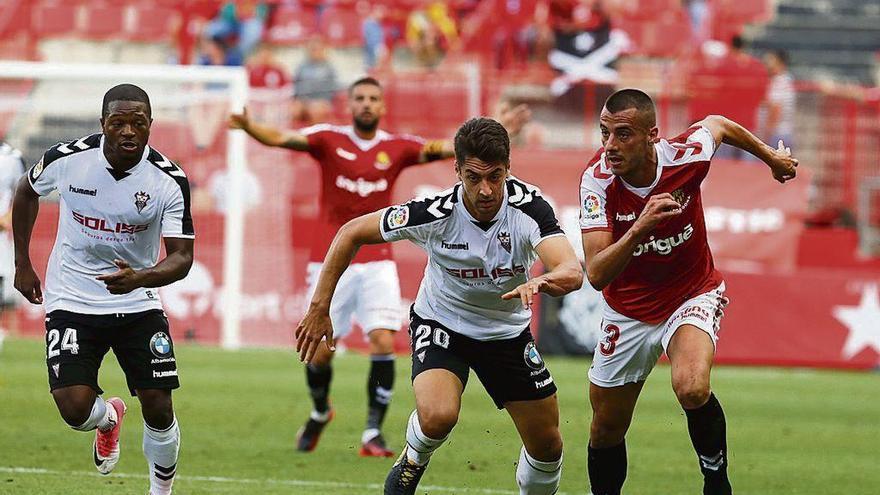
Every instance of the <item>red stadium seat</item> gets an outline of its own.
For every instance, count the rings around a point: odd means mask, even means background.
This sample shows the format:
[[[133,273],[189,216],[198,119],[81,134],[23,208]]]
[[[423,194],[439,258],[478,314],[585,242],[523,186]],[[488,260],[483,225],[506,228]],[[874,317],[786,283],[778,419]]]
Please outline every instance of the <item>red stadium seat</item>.
[[[327,38],[331,45],[340,46],[354,46],[363,44],[362,27],[362,18],[352,9],[336,7],[331,7],[322,13],[320,21],[320,29],[323,35]]]
[[[314,9],[306,6],[298,6],[281,5],[272,15],[271,25],[266,34],[267,41],[278,44],[298,44],[304,42],[317,33],[317,14]]]
[[[114,2],[87,2],[86,7],[85,24],[83,33],[85,37],[92,38],[103,39],[117,37],[121,38],[124,34],[125,19],[126,13],[126,6],[118,4]]]
[[[48,0],[37,3],[33,8],[32,25],[35,34],[40,37],[52,37],[61,36],[73,33],[77,30],[77,12],[80,6],[77,2]]]
[[[173,8],[149,3],[134,3],[131,8],[132,16],[126,30],[127,38],[134,41],[153,42],[161,42],[168,41],[174,27],[180,20],[180,12]]]
[[[681,0],[640,0],[623,3],[624,15],[630,18],[642,20],[652,20],[668,12],[681,10]]]
[[[674,56],[684,50],[692,38],[691,26],[683,10],[680,9],[664,13],[651,19],[642,19],[626,17],[615,19],[614,26],[626,32],[636,46],[635,52],[641,55],[664,56]]]

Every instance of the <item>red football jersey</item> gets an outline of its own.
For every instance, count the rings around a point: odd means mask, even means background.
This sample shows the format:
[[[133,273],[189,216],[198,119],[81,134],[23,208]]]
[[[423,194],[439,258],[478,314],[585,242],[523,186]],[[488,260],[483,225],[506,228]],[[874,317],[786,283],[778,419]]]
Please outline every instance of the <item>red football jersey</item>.
[[[617,312],[634,319],[654,324],[664,321],[686,300],[715,288],[722,282],[722,276],[715,268],[707,239],[700,187],[708,172],[711,158],[715,150],[714,138],[706,128],[697,126],[670,140],[661,140],[655,144],[658,164],[655,182],[647,187],[636,188],[614,175],[606,164],[604,150],[600,149],[582,176],[580,189],[581,211],[580,223],[582,232],[601,230],[612,232],[615,243],[633,225],[652,195],[669,192],[682,205],[682,213],[657,225],[636,249],[627,267],[603,291],[606,302]]]
[[[395,135],[379,130],[373,140],[365,140],[357,136],[352,126],[337,126],[321,124],[301,130],[309,142],[309,153],[319,164],[321,169],[320,230],[312,234],[310,261],[322,262],[337,230],[347,222],[357,217],[389,206],[392,202],[392,188],[400,173],[406,167],[417,164],[425,142],[422,138],[406,135]],[[362,246],[353,262],[358,263],[391,259],[391,250],[388,244]]]

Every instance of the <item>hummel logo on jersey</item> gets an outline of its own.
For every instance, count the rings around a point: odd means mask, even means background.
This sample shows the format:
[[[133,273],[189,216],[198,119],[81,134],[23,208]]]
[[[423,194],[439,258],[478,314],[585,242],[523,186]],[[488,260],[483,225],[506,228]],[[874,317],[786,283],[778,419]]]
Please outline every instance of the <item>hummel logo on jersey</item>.
[[[134,194],[135,199],[135,205],[139,213],[145,208],[151,196],[145,192],[141,191]]]
[[[347,160],[352,161],[356,160],[357,157],[356,154],[349,152],[343,149],[338,147],[336,150],[337,155]]]
[[[56,363],[52,364],[52,369],[57,379],[58,377],[59,379],[60,369],[60,363]]]
[[[635,213],[630,213],[625,215],[620,213],[616,213],[616,220],[619,221],[633,221],[637,218]]]
[[[673,249],[691,238],[694,229],[690,223],[679,234],[662,239],[656,239],[652,235],[647,242],[638,245],[632,255],[636,257],[652,251],[664,256],[670,254]]]
[[[502,247],[506,252],[511,253],[511,235],[507,232],[500,232],[497,237]]]
[[[88,189],[76,187],[69,185],[69,191],[73,193],[81,194],[91,196],[97,196],[97,189]]]
[[[441,246],[443,249],[458,250],[469,250],[469,244],[465,242],[466,243],[448,243],[444,241],[441,241]]]

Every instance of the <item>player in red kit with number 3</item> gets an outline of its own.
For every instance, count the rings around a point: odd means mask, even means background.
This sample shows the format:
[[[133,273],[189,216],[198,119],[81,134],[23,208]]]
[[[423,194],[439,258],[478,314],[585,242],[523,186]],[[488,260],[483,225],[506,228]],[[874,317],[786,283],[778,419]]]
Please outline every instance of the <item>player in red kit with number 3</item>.
[[[392,187],[402,170],[410,166],[454,157],[453,143],[446,141],[427,141],[417,136],[389,134],[378,127],[385,110],[382,87],[375,78],[366,77],[353,82],[348,90],[348,104],[354,120],[350,126],[320,124],[297,131],[276,129],[252,122],[245,113],[230,116],[229,126],[245,131],[262,144],[306,152],[319,163],[321,176],[320,230],[312,233],[311,257],[307,272],[311,298],[326,253],[336,233],[345,222],[391,205]],[[355,321],[368,336],[371,364],[368,380],[368,414],[360,452],[362,456],[392,457],[380,430],[392,395],[394,376],[393,338],[401,323],[401,301],[397,271],[387,243],[361,248],[340,282],[332,301],[331,316],[337,337],[344,338]],[[322,344],[312,361],[306,365],[306,378],[314,406],[309,419],[297,434],[297,450],[310,453],[316,447],[321,433],[334,414],[329,402],[332,351]],[[530,116],[527,107],[519,106],[506,111],[500,118],[512,135],[518,132]]]
[[[610,95],[599,117],[603,145],[582,176],[580,187],[582,240],[590,285],[603,292],[605,303],[602,325],[604,336],[597,345],[590,371],[590,397],[593,413],[588,450],[588,472],[593,495],[619,495],[626,476],[627,460],[625,438],[641,388],[663,350],[670,359],[673,389],[686,415],[689,432],[704,479],[703,495],[726,495],[732,493],[727,471],[726,425],[722,407],[710,389],[710,374],[723,307],[726,303],[722,275],[715,269],[706,234],[700,188],[716,148],[723,142],[755,155],[768,165],[774,178],[782,183],[795,177],[797,162],[781,141],[776,149],[762,142],[740,125],[721,116],[708,116],[674,139],[658,139],[654,102],[646,93],[628,88]]]

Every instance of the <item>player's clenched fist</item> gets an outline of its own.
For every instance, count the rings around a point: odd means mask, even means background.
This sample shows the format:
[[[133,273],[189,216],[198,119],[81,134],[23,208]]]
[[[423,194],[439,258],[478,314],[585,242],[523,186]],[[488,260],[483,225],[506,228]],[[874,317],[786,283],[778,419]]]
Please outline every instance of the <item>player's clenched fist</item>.
[[[779,139],[777,148],[773,152],[767,163],[771,170],[774,179],[781,183],[785,182],[796,177],[796,171],[799,161],[792,157],[790,148],[786,147],[783,141]]]
[[[300,355],[300,360],[307,363],[310,363],[315,354],[318,346],[326,336],[327,344],[330,351],[335,351],[335,343],[333,337],[333,330],[331,320],[328,312],[319,310],[309,309],[295,330],[296,350]]]
[[[42,304],[43,300],[40,280],[38,276],[31,265],[27,264],[16,268],[14,279],[14,287],[30,302],[34,304]]]
[[[231,114],[228,119],[227,124],[229,128],[234,129],[238,129],[247,130],[250,124],[250,121],[247,113],[247,109],[248,108],[244,107],[241,114]]]
[[[501,296],[501,299],[508,300],[518,296],[521,300],[524,307],[529,310],[533,302],[534,295],[538,293],[542,287],[546,285],[546,281],[538,278],[534,278],[520,285],[513,290],[506,293]]]
[[[646,205],[634,224],[633,229],[640,233],[646,233],[651,231],[658,224],[662,221],[680,214],[681,212],[681,205],[668,193],[661,193],[650,197]]]

